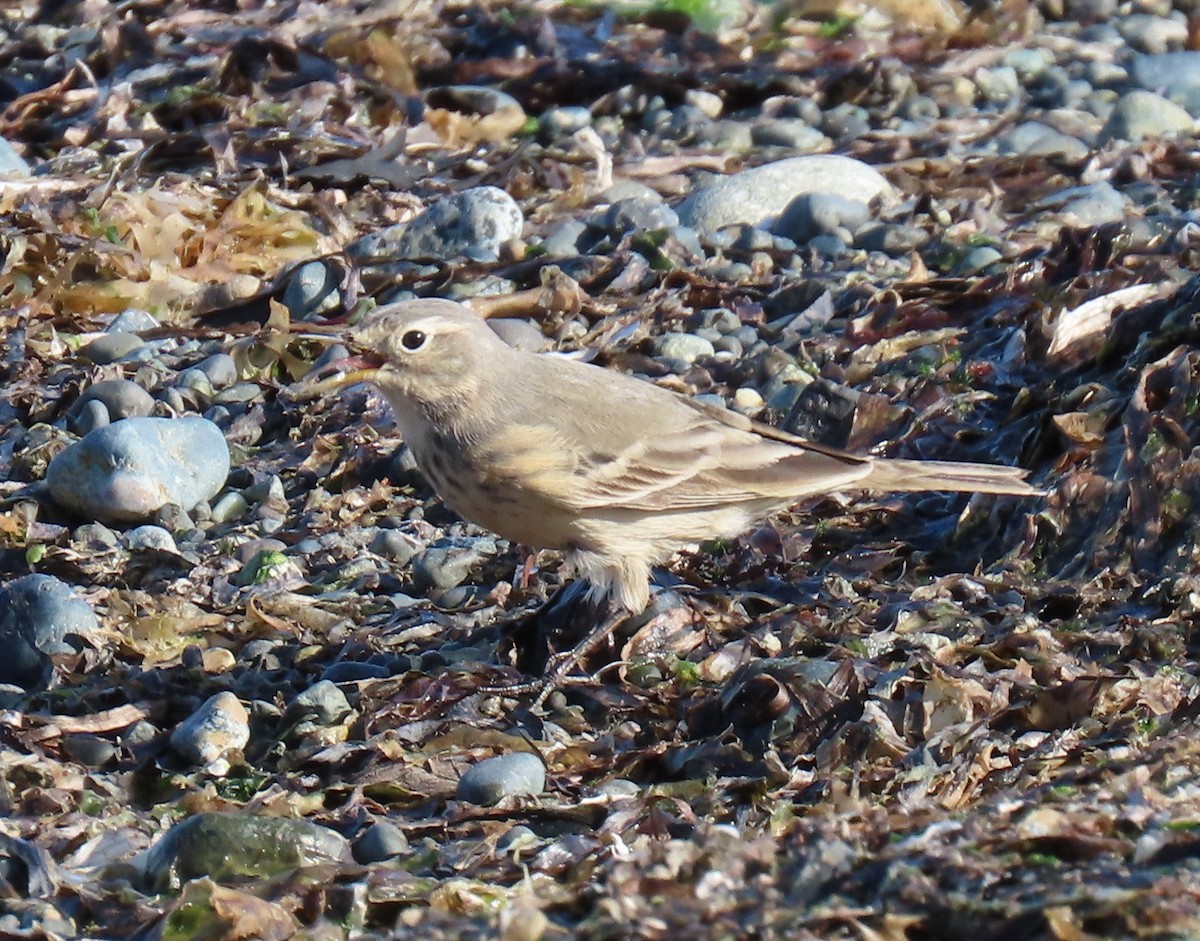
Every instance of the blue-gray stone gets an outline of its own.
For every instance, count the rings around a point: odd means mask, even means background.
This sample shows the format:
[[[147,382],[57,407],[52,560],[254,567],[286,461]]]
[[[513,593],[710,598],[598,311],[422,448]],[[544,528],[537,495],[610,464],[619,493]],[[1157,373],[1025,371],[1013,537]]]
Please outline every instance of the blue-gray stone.
[[[432,258],[438,260],[460,257],[481,261],[496,261],[504,245],[521,237],[524,224],[523,212],[510,195],[497,187],[486,186],[469,189],[443,197],[414,219],[365,236],[350,245],[346,251],[356,260]]]
[[[213,387],[220,390],[231,385],[238,380],[237,364],[229,353],[220,352],[209,356],[193,367],[207,375]]]
[[[660,201],[635,198],[619,200],[611,204],[602,214],[600,225],[615,237],[630,232],[644,232],[671,228],[679,223],[678,215],[670,208]]]
[[[118,332],[103,334],[83,347],[80,352],[83,357],[98,365],[103,365],[116,362],[129,354],[145,345],[143,340],[135,334]]]
[[[5,138],[0,137],[0,178],[13,179],[25,178],[31,176],[31,168],[27,161],[21,156]]]
[[[337,309],[341,303],[339,279],[331,266],[321,261],[312,261],[301,264],[291,272],[282,300],[292,318],[298,320],[308,320],[314,317]]]
[[[124,379],[114,379],[95,382],[83,392],[73,405],[70,413],[73,418],[79,415],[89,402],[97,401],[103,404],[111,420],[116,421],[127,418],[150,415],[154,406],[154,399],[147,391],[133,381]]]
[[[177,552],[176,542],[170,532],[159,526],[148,524],[131,529],[124,533],[121,540],[127,548],[134,551],[151,549],[172,552]]]
[[[353,854],[356,861],[364,865],[385,861],[410,852],[410,845],[404,833],[395,825],[386,821],[381,821],[368,828],[353,846]]]
[[[743,223],[754,225],[770,224],[792,199],[805,193],[826,193],[869,203],[874,197],[892,195],[893,189],[886,179],[871,166],[855,159],[839,155],[822,154],[792,157],[740,172],[700,187],[676,207],[680,220],[706,236],[725,226]]]
[[[0,659],[0,683],[12,684],[27,689],[44,688],[52,672],[51,654],[71,653],[72,647],[66,642],[69,636],[86,636],[99,630],[99,624],[91,608],[67,583],[48,575],[32,574],[11,581],[0,590],[0,649],[5,653]]]
[[[158,320],[147,311],[134,308],[130,308],[117,315],[105,328],[105,333],[137,333],[154,329],[160,326]]]
[[[652,343],[655,354],[664,359],[690,364],[701,358],[712,356],[715,350],[711,341],[695,334],[679,333],[668,333],[656,337]]]
[[[85,435],[98,428],[103,427],[111,423],[109,412],[103,402],[94,399],[85,403],[79,410],[74,419],[72,424],[75,432],[81,436]]]
[[[772,228],[773,233],[781,234],[798,242],[805,242],[818,235],[831,234],[838,236],[847,242],[851,240],[854,232],[870,219],[870,209],[863,201],[822,193],[809,193],[797,197],[789,203]]]
[[[1196,129],[1196,121],[1183,107],[1155,93],[1143,90],[1132,90],[1118,99],[1102,131],[1102,139],[1108,141],[1120,139],[1136,143],[1146,138],[1177,134],[1189,134]]]
[[[468,769],[460,779],[456,793],[457,799],[473,804],[487,806],[492,805],[507,797],[537,795],[545,789],[545,767],[537,755],[525,752],[519,752],[484,760]]]
[[[56,456],[49,465],[46,480],[51,496],[60,506],[91,519],[122,522],[150,521],[159,509],[172,504],[189,510],[219,492],[229,472],[229,449],[219,428],[210,421],[196,416],[176,419],[136,417],[94,430]]]

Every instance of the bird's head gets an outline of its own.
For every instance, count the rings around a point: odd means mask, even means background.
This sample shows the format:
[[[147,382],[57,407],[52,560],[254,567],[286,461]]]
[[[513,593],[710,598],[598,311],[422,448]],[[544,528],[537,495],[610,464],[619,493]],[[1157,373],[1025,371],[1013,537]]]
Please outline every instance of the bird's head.
[[[447,402],[468,400],[481,385],[485,371],[496,364],[498,358],[512,351],[477,314],[455,302],[438,299],[421,299],[384,306],[371,313],[347,338],[352,357],[329,365],[341,372],[310,387],[319,394],[347,384],[365,381],[377,385],[394,404],[400,400],[428,410],[443,407]]]

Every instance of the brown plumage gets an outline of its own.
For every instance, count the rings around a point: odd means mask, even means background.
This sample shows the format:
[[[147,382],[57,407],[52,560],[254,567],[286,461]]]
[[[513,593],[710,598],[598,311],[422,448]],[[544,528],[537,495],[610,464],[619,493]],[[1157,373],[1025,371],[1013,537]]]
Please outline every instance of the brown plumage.
[[[800,439],[725,409],[708,406],[636,378],[559,357],[534,354],[509,347],[479,317],[459,304],[442,300],[418,300],[382,307],[350,336],[367,366],[333,380],[338,384],[366,379],[382,389],[420,468],[446,503],[460,515],[524,545],[564,550],[597,596],[607,595],[633,613],[647,604],[650,569],[683,547],[706,539],[735,537],[759,519],[808,496],[841,490],[906,491],[939,490],[1034,495],[1022,469],[981,464],[885,459],[851,454]]]

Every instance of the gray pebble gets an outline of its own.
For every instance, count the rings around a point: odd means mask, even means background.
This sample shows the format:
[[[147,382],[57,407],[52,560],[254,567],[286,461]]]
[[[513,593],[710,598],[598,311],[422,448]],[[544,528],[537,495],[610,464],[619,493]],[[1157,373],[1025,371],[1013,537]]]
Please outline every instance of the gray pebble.
[[[461,776],[455,796],[465,802],[489,807],[507,797],[535,795],[540,794],[545,788],[545,767],[537,755],[525,752],[520,752],[487,759],[471,767]]]
[[[1154,54],[1163,54],[1171,50],[1181,49],[1188,40],[1188,25],[1186,19],[1135,13],[1116,19],[1116,27],[1131,48],[1140,52]]]
[[[823,114],[819,128],[830,137],[843,140],[854,139],[867,134],[871,129],[869,113],[864,107],[848,103],[842,103],[831,108]]]
[[[1053,55],[1049,50],[1042,48],[1026,48],[1018,47],[1007,52],[1002,60],[1004,65],[1012,68],[1022,82],[1027,82],[1037,78],[1050,66],[1055,63]]]
[[[154,399],[148,392],[135,382],[124,379],[113,379],[95,382],[85,390],[74,404],[71,411],[72,416],[77,415],[89,401],[98,401],[104,405],[112,421],[134,417],[151,415],[154,407]]]
[[[408,564],[421,547],[420,543],[408,535],[397,530],[392,529],[379,531],[368,546],[371,551],[391,561],[400,567]]]
[[[82,525],[76,528],[71,535],[72,542],[78,546],[91,550],[114,548],[120,544],[120,536],[112,529],[102,524],[93,522]]]
[[[255,383],[247,381],[235,383],[217,393],[213,400],[218,403],[227,405],[252,403],[259,399],[262,393],[261,388]]]
[[[1060,213],[1068,224],[1079,226],[1093,226],[1122,220],[1126,216],[1127,204],[1124,196],[1105,180],[1086,186],[1068,189],[1059,194],[1060,199],[1066,197]]]
[[[170,737],[170,746],[179,756],[194,765],[207,767],[215,773],[222,773],[219,767],[212,767],[229,752],[242,750],[250,740],[249,717],[245,708],[233,693],[226,691],[215,694],[194,713],[178,725]]]
[[[664,359],[690,364],[701,358],[712,356],[715,350],[711,341],[695,334],[679,333],[669,333],[654,338],[652,345],[656,355]]]
[[[358,261],[380,258],[443,258],[462,257],[479,261],[497,261],[504,245],[521,238],[525,218],[516,202],[504,191],[496,187],[483,186],[444,196],[412,220],[368,235],[351,244],[346,251]]]
[[[237,381],[238,377],[237,365],[232,356],[223,352],[218,352],[207,357],[194,367],[207,375],[213,387],[217,389],[222,389],[230,386]]]
[[[346,696],[338,686],[326,678],[315,683],[297,694],[288,706],[288,714],[294,718],[303,718],[316,724],[326,726],[338,724],[349,715],[352,710]]]
[[[27,689],[43,689],[52,674],[51,654],[71,653],[72,648],[67,642],[67,637],[93,635],[99,630],[99,624],[90,606],[66,583],[52,576],[33,574],[9,581],[0,591],[0,649],[5,653],[0,659],[0,681]]]
[[[868,251],[879,251],[894,257],[901,257],[926,245],[930,239],[929,233],[921,227],[895,223],[870,223],[858,230],[855,236],[855,244]]]
[[[1109,141],[1118,139],[1137,143],[1146,138],[1175,134],[1189,134],[1195,129],[1196,122],[1184,108],[1155,93],[1143,90],[1133,90],[1120,97],[1116,103],[1102,131],[1102,140]]]
[[[551,344],[540,328],[530,320],[521,318],[492,318],[487,321],[490,328],[511,347],[531,352],[542,352],[550,348]]]
[[[110,424],[111,420],[108,409],[101,401],[94,399],[83,404],[75,416],[72,425],[75,432],[81,436],[85,436],[92,431]]]
[[[706,117],[712,120],[719,118],[723,110],[723,99],[717,94],[701,89],[689,89],[685,94],[685,102],[701,111]]]
[[[854,232],[867,222],[870,217],[869,205],[861,201],[823,193],[808,193],[797,197],[789,203],[773,226],[771,230],[799,242],[805,242],[817,235],[833,234],[846,241],[852,240]]]
[[[247,512],[249,508],[249,503],[241,493],[233,491],[223,495],[211,508],[211,519],[217,523],[225,523],[241,519]]]
[[[81,355],[94,364],[102,365],[117,362],[132,352],[144,346],[144,341],[134,333],[106,333],[96,338],[81,349]]]
[[[1028,121],[1022,123],[999,139],[1000,152],[1028,156],[1055,156],[1071,160],[1083,160],[1089,155],[1089,149],[1085,143],[1077,138],[1059,132],[1053,128],[1039,122]]]
[[[0,137],[0,178],[9,179],[21,179],[29,177],[32,172],[30,165],[15,149],[7,139]]]
[[[1003,255],[998,250],[991,246],[979,246],[970,250],[963,258],[958,267],[960,271],[967,272],[981,271],[991,265],[1003,260]]]
[[[994,104],[1003,105],[1018,99],[1021,94],[1021,84],[1015,68],[1004,65],[993,68],[979,68],[973,76],[978,93],[986,100]]]
[[[150,525],[143,525],[130,530],[123,534],[122,541],[125,547],[133,551],[149,549],[176,552],[177,548],[175,541],[170,532],[160,526]]]
[[[695,143],[709,146],[721,153],[737,155],[750,153],[754,148],[754,143],[751,126],[743,121],[733,120],[714,121],[698,132]]]
[[[489,541],[474,539],[449,538],[440,540],[432,544],[419,553],[412,562],[412,575],[416,584],[423,588],[450,589],[462,584],[490,553],[482,551]]]
[[[679,224],[679,219],[675,212],[659,200],[649,200],[633,198],[619,200],[611,204],[603,214],[599,224],[607,231],[617,237],[629,232],[645,232],[670,228]]]
[[[73,759],[86,767],[97,768],[112,764],[116,761],[118,753],[116,746],[111,742],[99,736],[88,734],[73,734],[63,738],[62,749]]]
[[[130,308],[117,315],[105,328],[105,333],[138,333],[155,329],[160,326],[159,321],[150,313],[140,309]]]
[[[188,510],[219,492],[229,472],[229,449],[218,427],[199,417],[172,419],[135,417],[95,430],[54,457],[45,477],[51,495],[60,506],[93,520],[138,522],[149,520],[163,507],[173,504]]]
[[[175,384],[178,388],[189,390],[203,399],[209,399],[214,395],[215,391],[208,375],[199,369],[194,367],[180,371],[175,380]]]
[[[545,141],[555,141],[569,136],[592,124],[592,115],[588,108],[580,106],[562,106],[547,109],[542,115],[539,121],[539,136]]]
[[[411,850],[410,844],[402,830],[390,822],[380,821],[368,828],[353,846],[353,854],[356,861],[363,865],[381,862],[408,854]]]
[[[321,315],[333,312],[341,307],[340,280],[331,266],[322,261],[311,261],[299,265],[290,275],[281,300],[294,320],[310,320]]]
[[[784,147],[801,154],[808,154],[828,148],[832,141],[820,130],[799,119],[781,118],[764,120],[760,123],[751,126],[750,132],[753,144],[760,147]]]
[[[773,222],[780,210],[796,197],[805,193],[826,193],[870,203],[874,197],[892,194],[892,187],[878,171],[863,162],[840,155],[808,155],[789,158],[737,173],[699,188],[676,207],[681,221],[703,234],[710,234],[725,226],[743,223],[758,225]]]
[[[580,219],[568,219],[557,225],[542,241],[540,247],[544,254],[552,258],[574,258],[586,249],[585,237],[589,230],[588,224]],[[594,244],[598,237],[592,237],[589,241]]]

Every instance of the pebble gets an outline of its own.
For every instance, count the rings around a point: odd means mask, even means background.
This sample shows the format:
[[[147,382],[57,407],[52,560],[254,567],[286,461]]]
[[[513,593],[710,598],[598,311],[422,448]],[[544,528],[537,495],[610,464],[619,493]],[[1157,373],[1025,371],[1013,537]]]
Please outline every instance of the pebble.
[[[1053,128],[1039,122],[1030,121],[1022,123],[999,139],[1000,152],[1028,156],[1040,156],[1059,157],[1073,161],[1086,159],[1090,152],[1088,146],[1080,139],[1061,133]]]
[[[136,350],[145,346],[145,342],[134,333],[116,332],[103,334],[90,342],[81,349],[80,354],[94,364],[103,365],[117,362]]]
[[[1186,19],[1135,13],[1118,19],[1116,28],[1132,49],[1143,53],[1162,54],[1174,49],[1180,49],[1188,40],[1188,25]]]
[[[146,854],[143,865],[146,885],[151,891],[178,890],[182,884],[192,879],[205,878],[220,882],[250,878],[266,879],[301,867],[332,863],[346,863],[352,860],[349,843],[335,831],[306,820],[277,816],[262,816],[246,812],[197,814],[173,826]]]
[[[695,334],[681,333],[667,333],[655,338],[652,343],[655,355],[663,359],[688,364],[693,363],[699,359],[714,355],[715,349],[711,341]]]
[[[0,137],[0,178],[7,179],[21,179],[31,176],[32,170],[29,164],[15,149],[7,139]]]
[[[0,591],[0,649],[5,653],[0,659],[0,682],[32,690],[44,688],[53,673],[50,655],[69,653],[74,649],[67,641],[72,636],[89,637],[99,632],[99,623],[89,604],[81,598],[70,585],[53,576],[41,574],[31,574],[9,581]]]
[[[600,223],[604,230],[615,236],[619,236],[630,232],[641,233],[658,230],[669,229],[679,224],[679,218],[675,211],[658,200],[636,198],[620,199],[612,204],[603,212]]]
[[[193,367],[207,376],[212,386],[216,389],[223,389],[233,385],[238,380],[238,372],[236,362],[232,356],[224,352],[218,352],[207,357]]]
[[[592,124],[592,115],[588,108],[580,106],[561,106],[547,109],[542,115],[539,121],[539,135],[543,141],[556,141],[569,136]]]
[[[290,273],[282,300],[293,320],[307,321],[335,311],[341,307],[341,296],[340,279],[331,265],[319,260],[303,263]]]
[[[73,430],[81,436],[85,436],[92,431],[110,424],[111,418],[108,410],[102,401],[94,399],[85,403],[78,411],[72,423]]]
[[[495,262],[504,246],[520,238],[523,230],[524,217],[519,205],[504,191],[492,185],[470,189],[443,197],[411,221],[386,228],[359,239],[348,247],[347,252],[357,261],[397,258],[442,258],[462,257],[477,261]]]
[[[368,547],[373,552],[385,558],[401,567],[407,565],[422,547],[420,542],[408,535],[395,529],[380,530],[372,539]]]
[[[302,718],[307,721],[320,725],[335,725],[347,717],[352,710],[347,697],[336,684],[327,679],[323,679],[303,690],[294,697],[288,707],[288,715],[295,719]]]
[[[1133,90],[1121,96],[1116,103],[1100,135],[1104,141],[1119,140],[1138,142],[1146,138],[1190,133],[1196,128],[1196,122],[1188,112],[1179,105],[1153,92],[1142,90]]]
[[[462,584],[483,561],[495,552],[494,540],[450,537],[435,542],[420,552],[412,561],[412,574],[414,582],[423,589],[450,589]]]
[[[71,539],[74,544],[83,548],[94,551],[117,547],[121,543],[121,538],[116,532],[100,523],[89,523],[79,526],[72,534]]]
[[[146,550],[158,550],[170,552],[177,552],[177,547],[174,539],[170,532],[160,526],[152,525],[143,525],[126,531],[121,538],[121,542],[131,551]]]
[[[736,173],[700,187],[676,207],[681,222],[704,234],[710,234],[723,227],[736,224],[769,225],[792,199],[806,193],[824,193],[869,203],[874,197],[892,195],[892,187],[878,171],[859,160],[839,155],[807,155],[788,158]]]
[[[993,68],[979,68],[972,77],[979,93],[985,101],[999,105],[1006,105],[1020,98],[1022,87],[1016,70],[1010,66],[1005,65]]]
[[[117,315],[105,328],[105,333],[121,333],[134,334],[155,329],[162,325],[152,314],[147,311],[135,308],[129,308]]]
[[[813,127],[803,120],[782,118],[765,120],[750,127],[751,142],[757,147],[785,147],[798,153],[807,154],[826,149],[831,146],[831,140],[820,130]]]
[[[1060,212],[1063,219],[1070,224],[1083,227],[1099,225],[1124,219],[1127,212],[1127,199],[1106,180],[1085,186],[1068,189],[1060,193],[1059,197],[1065,199]]]
[[[530,320],[521,318],[493,318],[488,320],[488,326],[510,346],[530,352],[542,352],[553,346],[539,326]]]
[[[390,822],[382,821],[374,824],[366,830],[353,846],[353,854],[356,861],[363,865],[381,862],[408,854],[411,850],[410,844],[402,830]]]
[[[95,382],[83,392],[73,405],[69,413],[73,419],[91,402],[97,402],[103,405],[108,416],[113,421],[134,417],[148,416],[152,413],[154,406],[154,399],[148,392],[135,382],[124,379],[114,379]]]
[[[224,484],[230,465],[229,449],[219,428],[209,421],[195,416],[176,419],[134,417],[92,431],[52,459],[45,477],[50,494],[60,506],[87,518],[110,522],[141,522],[151,520],[157,511],[171,504],[190,510],[216,494]]]
[[[468,769],[460,778],[455,795],[461,801],[483,806],[491,806],[508,797],[538,795],[544,790],[546,781],[545,766],[537,755],[525,751],[484,760]]]
[[[870,219],[869,205],[861,201],[823,193],[811,193],[799,196],[790,202],[772,227],[772,231],[798,242],[805,242],[820,234],[833,234],[847,242],[853,241],[853,233]]]
[[[249,716],[244,706],[232,692],[225,691],[213,695],[194,713],[178,725],[170,736],[170,747],[181,757],[193,765],[204,767],[211,775],[222,776],[228,771],[229,766],[226,754],[243,749],[250,739]]]

